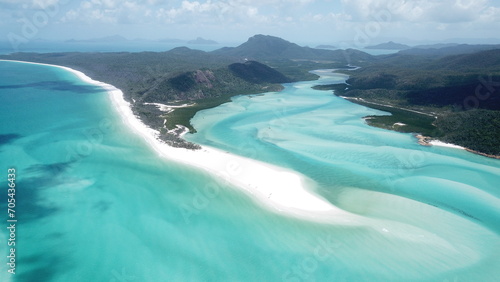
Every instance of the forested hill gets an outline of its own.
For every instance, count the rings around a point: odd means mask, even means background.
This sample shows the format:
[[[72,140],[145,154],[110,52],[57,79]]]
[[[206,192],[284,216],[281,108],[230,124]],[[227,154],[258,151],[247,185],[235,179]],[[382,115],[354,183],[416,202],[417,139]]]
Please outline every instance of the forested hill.
[[[379,57],[377,61],[360,69],[348,73],[352,76],[347,80],[347,85],[342,85],[335,87],[337,95],[364,99],[358,101],[381,104],[423,112],[436,116],[437,120],[433,123],[436,128],[431,135],[444,141],[457,144],[487,154],[500,155],[500,97],[500,49],[489,50],[470,53],[470,48],[466,48],[462,54],[446,56],[411,55],[405,52]],[[405,127],[397,128],[404,131]]]
[[[156,85],[182,72],[204,68],[211,69],[221,68],[233,63],[233,60],[225,57],[183,47],[179,47],[166,52],[152,52],[130,53],[126,52],[114,53],[81,53],[77,52],[69,53],[17,53],[10,55],[0,56],[0,58],[44,63],[60,65],[70,67],[81,71],[94,79],[106,82],[122,89],[128,98],[138,98],[141,94],[151,89]]]
[[[452,107],[456,110],[464,110],[468,108],[467,97],[476,95],[476,88],[482,86],[483,91],[491,83],[493,87],[500,82],[500,49],[496,49],[469,54],[455,55],[442,58],[432,59],[424,57],[399,54],[391,56],[365,67],[349,73],[352,77],[347,81],[350,89],[341,95],[347,96],[354,95],[358,97],[371,98],[390,103],[405,106],[415,106]],[[481,100],[476,107],[493,110],[500,110],[500,91],[493,91],[486,99]],[[487,91],[479,96],[483,97]]]
[[[423,55],[431,57],[444,57],[454,55],[469,54],[489,50],[500,49],[500,44],[480,44],[476,45],[462,44],[434,44],[436,45],[422,46],[417,46],[413,48],[405,50],[400,51],[399,54],[414,55]]]
[[[367,49],[376,49],[395,50],[401,50],[410,49],[411,47],[407,45],[393,42],[394,41],[390,41],[388,42],[379,44],[365,47]]]
[[[147,124],[164,132],[175,128],[177,124],[184,125],[193,130],[189,121],[197,111],[216,106],[228,101],[233,95],[278,91],[282,88],[281,83],[317,78],[308,71],[315,69],[340,67],[352,63],[361,64],[365,61],[373,60],[372,56],[359,51],[349,50],[335,52],[302,47],[279,38],[270,36],[255,36],[236,48],[225,48],[212,52],[207,52],[180,47],[165,52],[117,53],[18,53],[0,56],[0,59],[28,61],[66,66],[83,72],[94,79],[111,84],[123,90],[126,99],[131,102],[134,112]],[[165,113],[152,103],[176,105],[189,104],[187,108],[176,108],[173,112]]]
[[[240,78],[248,82],[253,83],[280,83],[291,82],[291,79],[287,77],[278,71],[267,66],[261,63],[254,61],[248,61],[244,63],[234,63],[228,66],[229,70],[235,75]]]
[[[244,58],[265,61],[269,60],[273,61],[278,60],[306,60],[327,61],[342,66],[349,64],[362,64],[366,62],[374,61],[374,57],[364,52],[353,49],[341,50],[333,50],[319,49],[307,47],[303,47],[280,38],[267,35],[255,35],[246,42],[236,47],[227,47],[216,50],[210,53],[218,55],[228,56],[241,59]]]
[[[355,50],[322,50],[299,46],[278,37],[257,35],[235,48],[224,48],[211,52],[193,50],[186,47],[179,47],[166,52],[116,53],[19,53],[0,56],[0,58],[53,64],[67,66],[82,71],[91,77],[111,84],[123,90],[129,101],[149,102],[153,100],[161,102],[184,100],[194,100],[230,94],[236,95],[252,91],[261,92],[269,89],[269,85],[316,78],[307,71],[320,68],[342,67],[350,63],[359,64],[374,60],[374,56]],[[197,71],[214,74],[206,77],[221,83],[198,83],[200,87],[188,86],[192,79],[205,81],[198,75],[196,79],[191,74]],[[260,64],[244,62],[260,60]],[[278,85],[273,85],[272,89],[277,89]],[[272,78],[267,80],[263,77]]]

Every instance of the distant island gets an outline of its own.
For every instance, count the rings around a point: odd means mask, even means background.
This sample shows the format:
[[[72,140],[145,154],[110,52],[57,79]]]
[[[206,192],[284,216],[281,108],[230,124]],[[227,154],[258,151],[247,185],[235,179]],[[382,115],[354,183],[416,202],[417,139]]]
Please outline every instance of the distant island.
[[[393,42],[394,41],[390,41],[388,42],[379,44],[365,47],[365,49],[374,49],[393,50],[399,50],[410,49],[411,47],[407,45]]]
[[[203,45],[215,45],[220,43],[213,40],[210,40],[199,37],[193,40],[189,40],[175,39],[170,38],[155,40],[138,39],[134,39],[130,40],[122,36],[118,35],[108,36],[95,38],[85,39],[71,39],[64,41],[67,43],[111,43],[134,42],[160,42],[174,44],[189,44],[194,45],[198,44]]]
[[[470,54],[488,50],[496,49],[500,49],[500,44],[491,45],[489,44],[478,44],[474,45],[464,44],[444,44],[441,48],[439,43],[436,45],[430,45],[418,46],[413,48],[399,51],[401,54],[423,56],[427,57],[448,56],[466,54]]]
[[[437,44],[433,44],[419,45],[415,46],[412,48],[419,49],[438,49],[450,47],[454,47],[461,44],[453,43],[435,43]]]
[[[60,53],[54,54],[20,53],[0,56],[1,59],[29,61],[67,66],[82,71],[97,80],[111,84],[123,90],[126,100],[130,102],[134,112],[144,123],[161,132],[161,138],[170,145],[191,148],[196,147],[178,136],[183,127],[195,132],[189,121],[198,111],[217,106],[228,101],[233,95],[261,93],[283,89],[281,83],[317,79],[308,71],[316,69],[336,69],[350,76],[346,84],[316,86],[320,89],[333,89],[335,95],[341,96],[353,102],[390,112],[392,116],[373,116],[366,120],[370,125],[399,131],[425,135],[438,140],[459,145],[479,153],[491,156],[500,155],[500,60],[500,45],[457,45],[426,49],[414,48],[403,50],[395,54],[374,56],[358,50],[328,50],[304,47],[277,37],[266,35],[255,35],[237,47],[227,47],[208,52],[179,47],[166,52],[116,53]],[[347,66],[357,66],[361,68],[353,69]]]
[[[198,37],[194,40],[191,40],[186,43],[189,44],[201,44],[206,45],[217,44],[219,43],[213,40],[210,40],[204,39],[200,37]]]
[[[82,42],[93,43],[101,42],[99,43],[108,42],[112,42],[110,43],[119,42],[125,42],[129,41],[129,40],[119,35],[115,35],[111,36],[102,37],[98,38],[86,39],[79,40],[75,39],[71,39],[66,41],[68,43],[78,43]]]

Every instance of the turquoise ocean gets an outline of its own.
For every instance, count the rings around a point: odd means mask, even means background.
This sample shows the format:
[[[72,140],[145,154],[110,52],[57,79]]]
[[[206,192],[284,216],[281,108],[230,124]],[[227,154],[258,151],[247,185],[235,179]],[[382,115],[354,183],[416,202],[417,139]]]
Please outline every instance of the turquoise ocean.
[[[311,179],[308,187],[338,207],[359,216],[356,224],[327,224],[289,217],[264,208],[240,190],[202,170],[162,158],[139,136],[130,130],[113,107],[107,93],[102,88],[83,82],[72,73],[56,67],[12,62],[0,62],[0,171],[3,175],[0,190],[0,218],[4,227],[0,227],[0,281],[384,281],[497,281],[500,276],[500,161],[452,148],[419,146],[412,135],[372,128],[361,117],[384,113],[354,104],[325,91],[312,90],[313,85],[346,80],[345,76],[326,71],[316,71],[321,77],[318,81],[287,84],[282,92],[233,97],[232,102],[198,113],[192,121],[198,132],[185,137],[191,141],[291,169]],[[7,213],[7,171],[10,167],[16,169],[16,274],[10,274]]]

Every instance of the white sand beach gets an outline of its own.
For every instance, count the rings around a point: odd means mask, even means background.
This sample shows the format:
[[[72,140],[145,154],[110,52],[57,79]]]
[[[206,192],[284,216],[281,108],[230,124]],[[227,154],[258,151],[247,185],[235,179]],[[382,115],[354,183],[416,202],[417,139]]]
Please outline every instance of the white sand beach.
[[[79,71],[67,67],[55,65],[17,61],[17,62],[52,66],[61,68],[71,72],[78,76],[82,81],[102,87],[108,92],[111,101],[123,120],[131,129],[144,138],[149,145],[162,157],[182,163],[201,168],[243,190],[261,205],[280,214],[321,222],[335,222],[352,223],[357,216],[336,207],[325,199],[306,188],[307,182],[313,182],[302,175],[290,170],[255,160],[231,154],[211,147],[203,146],[201,150],[192,150],[170,147],[157,138],[159,132],[148,127],[144,124],[134,115],[128,102],[124,100],[122,91],[111,85],[94,80]]]
[[[110,98],[126,124],[130,126],[134,131],[144,137],[147,142],[163,157],[183,163],[201,168],[243,190],[262,205],[280,213],[310,220],[315,220],[323,222],[351,222],[348,218],[353,215],[334,206],[326,200],[305,188],[305,184],[308,180],[303,176],[293,171],[255,160],[235,155],[207,146],[202,146],[202,150],[192,150],[171,147],[162,142],[157,138],[158,132],[144,125],[132,112],[129,103],[124,100],[122,91],[110,85],[106,85]]]
[[[461,146],[449,143],[447,143],[440,141],[436,140],[432,140],[428,143],[434,146],[446,147],[450,148],[461,149],[465,150],[465,148]]]
[[[169,105],[158,103],[144,103],[144,105],[152,105],[156,106],[159,110],[164,112],[169,113],[173,112],[176,108],[182,108],[194,105],[194,103],[190,104],[174,105]]]

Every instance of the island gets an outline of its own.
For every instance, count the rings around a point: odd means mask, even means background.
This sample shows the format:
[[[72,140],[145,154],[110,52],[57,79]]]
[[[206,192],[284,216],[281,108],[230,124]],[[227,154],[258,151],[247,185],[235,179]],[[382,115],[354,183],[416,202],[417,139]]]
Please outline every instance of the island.
[[[443,55],[440,49],[423,54],[411,55],[406,50],[393,55],[379,56],[379,60],[352,71],[343,72],[350,75],[346,83],[320,87],[324,89],[332,89],[336,95],[341,96],[353,102],[388,112],[393,115],[387,116],[369,116],[366,120],[370,125],[402,132],[419,133],[432,139],[462,146],[473,152],[497,158],[500,154],[500,96],[499,90],[500,85],[500,50],[497,45],[463,48],[463,46],[445,47],[458,55]],[[473,48],[480,48],[479,52],[469,52]]]
[[[218,42],[211,40],[205,39],[201,37],[197,37],[195,40],[191,40],[186,43],[189,44],[203,44],[205,45],[218,44]]]
[[[0,56],[1,59],[28,61],[66,66],[81,71],[98,80],[114,85],[123,91],[125,99],[130,103],[133,111],[145,124],[161,133],[162,140],[171,146],[197,149],[196,145],[186,141],[180,136],[187,131],[196,132],[190,121],[197,111],[214,107],[229,101],[235,95],[281,91],[283,83],[317,79],[310,71],[316,69],[335,69],[350,76],[345,83],[334,85],[320,85],[317,89],[330,89],[335,94],[356,103],[388,112],[393,115],[365,117],[368,124],[386,129],[423,135],[433,139],[462,146],[472,151],[489,156],[500,156],[500,93],[500,49],[498,45],[461,45],[445,46],[446,52],[438,48],[422,50],[407,49],[394,54],[374,56],[358,50],[329,50],[304,47],[277,37],[266,35],[255,35],[237,47],[225,47],[211,52],[207,52],[180,47],[165,52],[117,53],[17,53]]]

